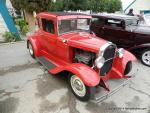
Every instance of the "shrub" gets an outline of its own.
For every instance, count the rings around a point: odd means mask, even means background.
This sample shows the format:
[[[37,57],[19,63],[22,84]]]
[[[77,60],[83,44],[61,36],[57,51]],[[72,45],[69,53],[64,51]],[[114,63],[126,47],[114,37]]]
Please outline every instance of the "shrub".
[[[7,42],[13,42],[17,41],[17,39],[18,35],[16,33],[10,32],[5,32],[3,36],[4,37],[4,41]]]
[[[22,31],[21,31],[23,35],[26,35],[27,32],[28,34],[29,30],[29,26],[27,25],[25,26],[23,26]]]
[[[29,28],[28,24],[25,20],[21,19],[16,19],[15,22],[15,24],[19,26],[20,30],[23,35],[26,35],[27,32],[29,32]]]

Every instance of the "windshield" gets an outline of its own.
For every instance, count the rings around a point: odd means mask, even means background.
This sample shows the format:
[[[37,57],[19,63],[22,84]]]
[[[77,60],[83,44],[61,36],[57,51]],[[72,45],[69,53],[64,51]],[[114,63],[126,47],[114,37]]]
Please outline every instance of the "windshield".
[[[138,24],[138,20],[136,19],[127,19],[126,22],[126,26],[130,26],[129,25],[133,26],[137,26]]]
[[[61,20],[58,21],[58,30],[60,35],[64,33],[73,32],[77,32],[75,31],[81,30],[85,31],[89,30],[90,19],[85,19],[77,18],[75,19]]]

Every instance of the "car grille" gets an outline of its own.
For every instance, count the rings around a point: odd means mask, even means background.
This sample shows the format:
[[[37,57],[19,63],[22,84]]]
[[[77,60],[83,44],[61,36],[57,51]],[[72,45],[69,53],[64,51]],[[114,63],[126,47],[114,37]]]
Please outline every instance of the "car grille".
[[[101,76],[105,76],[111,69],[113,64],[113,61],[115,56],[116,46],[114,45],[110,45],[104,50],[103,57],[105,58],[105,62],[103,66],[100,70],[100,74]]]

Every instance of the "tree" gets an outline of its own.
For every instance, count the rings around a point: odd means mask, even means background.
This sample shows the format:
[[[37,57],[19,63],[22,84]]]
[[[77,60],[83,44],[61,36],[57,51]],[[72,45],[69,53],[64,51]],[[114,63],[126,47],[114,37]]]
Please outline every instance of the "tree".
[[[116,11],[120,11],[122,8],[122,4],[121,0],[89,0],[88,5],[89,3],[88,7],[89,5],[89,8],[87,8],[95,12],[103,12],[114,13]]]
[[[122,6],[121,0],[56,0],[56,2],[53,2],[53,0],[22,0],[24,1],[18,0],[11,0],[12,2],[12,4],[15,8],[20,10],[21,9],[25,10],[29,12],[33,12],[34,11],[38,12],[43,11],[59,11],[70,10],[74,11],[79,10],[88,10],[88,9],[95,12],[108,12],[112,13],[116,11],[121,10]]]
[[[29,12],[33,12],[34,11],[38,12],[43,11],[49,11],[47,10],[52,9],[53,5],[53,1],[51,0],[22,0],[24,1],[18,0],[11,0],[13,7],[18,10],[25,10]]]
[[[87,10],[88,8],[88,0],[63,0],[64,11],[65,10],[74,10],[72,11],[81,10]]]

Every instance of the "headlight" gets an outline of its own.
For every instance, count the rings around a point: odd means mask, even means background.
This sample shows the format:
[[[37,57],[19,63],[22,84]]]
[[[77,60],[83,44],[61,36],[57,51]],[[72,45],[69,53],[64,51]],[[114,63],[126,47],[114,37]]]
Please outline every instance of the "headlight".
[[[101,56],[99,57],[95,60],[95,65],[98,66],[96,67],[100,69],[104,64],[105,62],[105,58]]]
[[[119,58],[122,58],[124,54],[124,50],[125,49],[122,48],[118,49],[117,54]]]

